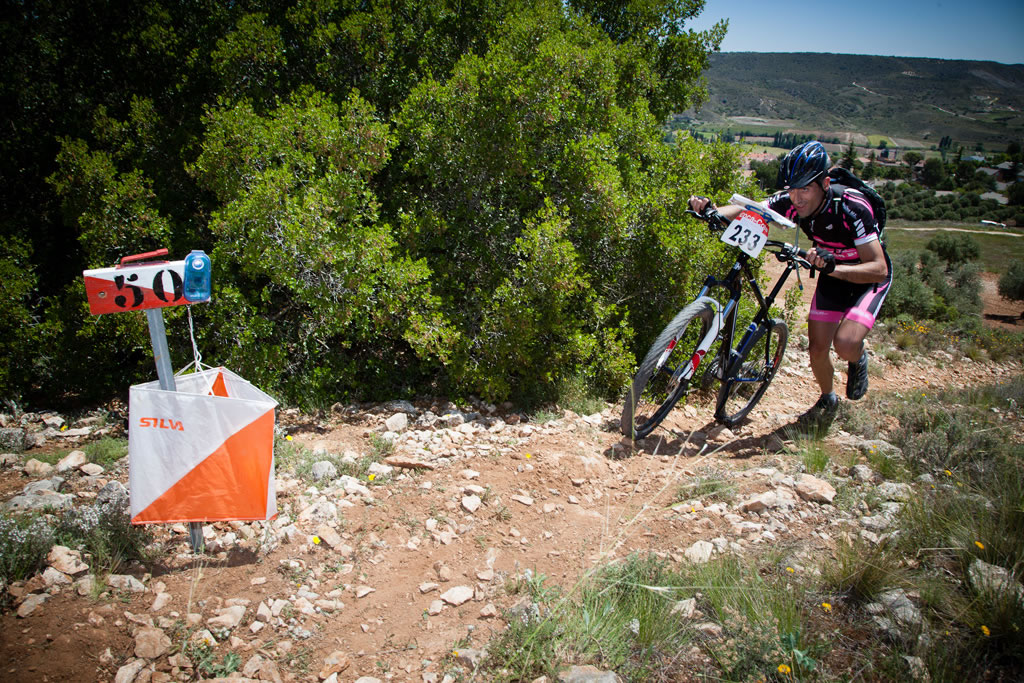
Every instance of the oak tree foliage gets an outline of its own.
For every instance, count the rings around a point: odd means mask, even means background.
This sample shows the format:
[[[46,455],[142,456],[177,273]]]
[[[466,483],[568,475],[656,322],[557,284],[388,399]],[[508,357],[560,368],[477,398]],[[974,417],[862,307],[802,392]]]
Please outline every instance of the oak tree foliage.
[[[660,326],[695,289],[703,271],[723,257],[701,226],[683,217],[686,198],[696,192],[723,197],[742,186],[732,148],[688,139],[665,144],[658,125],[670,114],[699,103],[706,95],[701,75],[726,26],[695,33],[686,24],[703,10],[703,0],[490,0],[391,0],[193,1],[42,0],[9,4],[0,25],[0,98],[11,123],[0,145],[4,158],[0,253],[5,295],[1,306],[5,367],[0,369],[0,396],[48,403],[105,399],[154,374],[143,315],[88,316],[80,271],[113,264],[123,256],[166,246],[175,259],[202,247],[214,263],[214,302],[192,308],[205,360],[226,364],[291,403],[315,408],[340,400],[442,392],[523,401],[549,401],[562,380],[581,378],[594,393],[613,397]],[[191,354],[183,309],[164,310],[174,358],[180,366]]]

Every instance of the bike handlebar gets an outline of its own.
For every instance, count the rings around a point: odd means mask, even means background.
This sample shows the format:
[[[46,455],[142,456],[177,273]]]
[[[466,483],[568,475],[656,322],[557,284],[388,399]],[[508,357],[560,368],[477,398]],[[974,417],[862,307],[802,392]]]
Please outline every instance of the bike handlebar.
[[[780,262],[793,262],[799,267],[805,268],[811,271],[810,275],[813,279],[816,268],[807,260],[807,252],[783,241],[769,240],[765,244],[765,248],[772,247],[779,249],[773,252]],[[693,216],[707,223],[712,231],[720,232],[726,229],[728,222],[709,202],[704,211],[699,213],[691,209],[687,209],[685,213]]]

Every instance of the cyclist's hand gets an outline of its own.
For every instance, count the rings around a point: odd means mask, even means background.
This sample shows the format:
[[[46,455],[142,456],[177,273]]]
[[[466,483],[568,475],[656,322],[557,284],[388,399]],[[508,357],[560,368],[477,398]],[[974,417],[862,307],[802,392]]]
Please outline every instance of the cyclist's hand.
[[[832,252],[825,250],[820,250],[815,248],[808,251],[807,259],[813,267],[818,269],[824,274],[828,274],[833,272],[835,268],[835,257]]]
[[[706,208],[714,206],[708,197],[700,196],[691,196],[689,199],[689,205],[692,210],[699,214],[703,214]]]

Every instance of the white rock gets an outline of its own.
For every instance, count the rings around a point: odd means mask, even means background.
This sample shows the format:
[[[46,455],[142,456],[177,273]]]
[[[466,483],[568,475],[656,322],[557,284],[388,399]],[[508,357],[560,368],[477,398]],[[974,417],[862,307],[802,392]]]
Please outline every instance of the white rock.
[[[801,474],[797,484],[796,490],[799,496],[807,501],[825,503],[831,504],[836,495],[836,490],[827,482],[807,474]]]
[[[28,475],[34,477],[45,476],[53,472],[54,467],[48,463],[44,463],[34,458],[27,461],[23,467],[23,471]]]
[[[461,502],[463,509],[472,514],[476,512],[480,507],[482,503],[480,497],[476,495],[470,495],[462,498]]]
[[[135,635],[135,656],[147,659],[156,659],[160,657],[170,649],[172,642],[170,638],[160,629],[153,627],[148,627],[144,626],[137,631]]]
[[[170,603],[172,599],[172,595],[167,592],[158,592],[149,611],[157,612],[163,609],[166,605]]]
[[[83,465],[88,461],[85,452],[80,450],[73,450],[58,462],[55,468],[57,473],[63,473],[79,467]]]
[[[81,560],[81,554],[78,550],[73,550],[61,545],[54,545],[51,549],[47,556],[47,564],[60,572],[73,576],[88,570],[88,566]]]
[[[142,659],[137,659],[129,662],[119,668],[115,676],[114,683],[131,683],[146,665],[146,661]]]
[[[706,541],[698,541],[684,551],[684,555],[693,563],[700,564],[708,562],[714,549],[713,545]]]
[[[385,422],[388,431],[398,433],[405,431],[408,427],[409,422],[408,417],[405,413],[396,413],[387,419]]]
[[[216,616],[209,618],[206,623],[210,628],[217,629],[232,629],[238,626],[245,614],[246,608],[241,605],[235,605],[215,610]]]
[[[19,606],[17,610],[17,617],[24,618],[30,615],[41,605],[51,597],[48,593],[35,593],[28,596]]]
[[[116,590],[121,590],[136,593],[141,593],[146,591],[145,587],[139,580],[132,576],[128,575],[109,575],[107,579],[107,584]]]
[[[442,612],[444,604],[442,600],[432,600],[428,608],[428,614],[432,616],[436,616]]]
[[[460,606],[474,597],[474,589],[468,586],[455,586],[444,593],[440,596],[443,601],[454,606]]]
[[[694,616],[696,609],[696,598],[688,598],[675,603],[670,612],[672,614],[676,614],[685,619],[689,619]]]
[[[59,585],[68,585],[72,583],[72,578],[66,574],[52,567],[47,567],[42,574],[43,581],[47,587],[51,587]]]

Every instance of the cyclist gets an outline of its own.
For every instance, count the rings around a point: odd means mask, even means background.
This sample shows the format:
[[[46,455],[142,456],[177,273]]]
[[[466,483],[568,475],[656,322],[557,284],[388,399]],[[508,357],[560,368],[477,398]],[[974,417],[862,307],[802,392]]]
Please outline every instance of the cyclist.
[[[828,172],[832,162],[820,141],[810,141],[791,150],[782,161],[777,182],[782,191],[767,199],[766,205],[797,223],[813,242],[813,248],[808,250],[808,261],[821,272],[808,316],[809,355],[812,371],[822,393],[815,405],[798,419],[800,424],[819,427],[829,425],[837,410],[839,400],[833,390],[833,367],[830,356],[831,347],[848,365],[846,396],[853,401],[862,398],[868,389],[868,360],[864,340],[873,325],[891,284],[892,266],[879,236],[876,222],[869,202],[860,192],[831,183]],[[724,219],[732,220],[742,211],[740,206],[731,205],[718,210]],[[693,211],[702,212],[711,201],[703,197],[691,197],[689,202]]]

